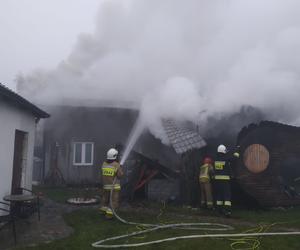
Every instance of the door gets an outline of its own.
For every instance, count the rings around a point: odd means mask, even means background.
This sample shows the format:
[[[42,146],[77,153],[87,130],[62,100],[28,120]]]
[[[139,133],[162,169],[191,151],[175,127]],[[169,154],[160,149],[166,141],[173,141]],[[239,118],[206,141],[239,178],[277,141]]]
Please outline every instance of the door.
[[[27,137],[27,133],[19,130],[15,130],[14,154],[13,165],[13,172],[12,185],[11,192],[12,194],[16,194],[19,192],[16,192],[16,188],[21,187],[22,181],[22,174],[23,174],[25,169],[24,169],[26,161],[26,153],[25,151],[27,147],[26,148]]]

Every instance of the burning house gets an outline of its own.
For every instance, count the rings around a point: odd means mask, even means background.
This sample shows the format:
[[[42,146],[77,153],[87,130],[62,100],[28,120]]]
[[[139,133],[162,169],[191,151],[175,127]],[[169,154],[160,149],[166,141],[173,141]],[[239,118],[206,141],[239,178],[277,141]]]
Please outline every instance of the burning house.
[[[77,107],[66,106],[62,107],[51,108],[53,115],[44,125],[44,136],[43,140],[45,157],[45,165],[44,178],[46,179],[50,177],[48,172],[53,172],[53,168],[59,169],[61,175],[66,183],[94,183],[98,181],[99,168],[106,156],[106,152],[109,148],[125,144],[137,117],[138,112],[132,109],[128,109],[105,107]],[[137,151],[147,154],[148,156],[157,160],[167,166],[172,166],[174,161],[175,153],[169,148],[164,146],[150,134],[144,134],[136,146]]]
[[[82,106],[66,106],[48,108],[52,115],[50,119],[43,123],[43,127],[36,151],[39,157],[44,159],[44,165],[35,165],[35,171],[36,180],[51,184],[92,185],[99,183],[99,169],[106,156],[107,150],[112,147],[117,147],[122,153],[122,145],[125,145],[128,138],[138,116],[138,110],[112,107]],[[164,121],[164,126],[170,140],[171,146],[165,145],[148,132],[142,134],[135,145],[133,151],[124,165],[126,176],[123,181],[123,191],[127,197],[138,196],[151,199],[162,200],[182,196],[182,181],[180,177],[183,170],[182,163],[182,153],[195,148],[200,148],[206,145],[204,140],[198,134],[187,129],[180,128],[170,121]]]
[[[133,127],[138,115],[138,111],[131,109],[108,107],[84,107],[65,106],[61,107],[53,107],[50,109],[53,114],[51,118],[43,124],[39,144],[36,150],[39,158],[44,158],[44,165],[36,165],[34,170],[37,181],[43,181],[48,184],[93,185],[98,184],[100,173],[99,169],[106,156],[106,153],[109,148],[124,145]],[[139,140],[134,148],[137,153],[125,163],[125,168],[127,175],[124,181],[126,183],[130,179],[132,184],[140,185],[138,189],[146,192],[145,187],[152,179],[157,179],[162,180],[166,179],[170,180],[174,179],[176,170],[179,166],[177,161],[178,157],[172,148],[164,145],[149,133],[144,133]],[[126,184],[124,190],[131,195],[134,193],[132,189],[137,188]],[[138,175],[136,180],[132,180],[132,176],[133,172]],[[141,185],[142,178],[149,178]],[[154,171],[150,176],[146,177],[149,171]],[[141,171],[132,170],[136,167],[141,169]],[[154,192],[151,187],[148,192]],[[143,196],[148,197],[145,192]],[[171,180],[170,185],[174,184]]]
[[[138,110],[131,108],[124,108],[101,105],[81,105],[75,106],[67,105],[48,108],[53,116],[44,122],[40,138],[36,152],[37,156],[44,159],[44,165],[36,165],[34,170],[37,180],[50,184],[93,185],[99,184],[99,169],[106,156],[107,149],[117,146],[121,154],[139,114]],[[123,189],[122,194],[129,199],[136,198],[147,198],[153,200],[179,200],[184,203],[196,205],[199,199],[198,175],[199,165],[204,155],[214,155],[216,145],[222,140],[221,135],[216,138],[206,138],[207,142],[192,128],[179,125],[175,121],[163,119],[162,125],[169,141],[169,146],[165,145],[149,132],[144,132],[137,141],[132,151],[124,165],[126,176],[122,181]],[[271,122],[262,122],[258,125],[250,125],[244,128],[238,135],[237,142],[241,150],[241,157],[234,169],[238,188],[262,206],[286,206],[300,204],[298,183],[300,174],[298,166],[300,162],[298,137],[300,133],[299,128],[289,126]],[[248,119],[259,120],[260,114],[253,117],[253,112],[242,110],[240,114]],[[230,136],[233,142],[235,137]]]
[[[36,151],[44,161],[44,165],[34,169],[39,181],[52,184],[91,185],[99,184],[99,169],[106,156],[107,149],[118,146],[121,153],[140,112],[133,108],[128,108],[97,106],[78,106],[65,105],[50,108],[52,117],[43,123],[43,133]],[[169,146],[165,145],[148,132],[144,132],[138,140],[124,165],[126,176],[123,180],[123,193],[128,199],[137,198],[146,198],[154,200],[179,200],[185,203],[196,205],[199,198],[198,175],[197,170],[204,154],[214,155],[216,137],[212,140],[208,139],[208,146],[199,134],[192,129],[177,124],[171,120],[163,120],[162,124],[169,141]],[[238,135],[237,142],[241,150],[241,157],[234,170],[238,187],[262,206],[286,206],[300,204],[299,187],[300,172],[298,166],[300,162],[298,139],[300,132],[299,128],[272,122],[262,122],[258,125],[250,125],[244,128]]]

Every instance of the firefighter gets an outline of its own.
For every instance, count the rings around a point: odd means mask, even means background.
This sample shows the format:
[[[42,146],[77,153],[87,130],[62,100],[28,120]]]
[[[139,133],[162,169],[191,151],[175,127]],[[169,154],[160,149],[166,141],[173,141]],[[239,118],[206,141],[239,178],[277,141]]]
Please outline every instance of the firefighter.
[[[205,157],[203,161],[203,164],[200,168],[199,180],[201,193],[201,207],[205,207],[205,205],[208,209],[212,209],[213,207],[213,201],[211,183],[211,179],[213,175],[214,172],[212,163],[213,163],[211,158],[209,157]]]
[[[214,166],[214,177],[216,201],[216,205],[219,212],[225,216],[230,217],[231,213],[231,205],[232,207],[231,198],[231,187],[232,169],[232,165],[235,159],[239,158],[239,152],[235,152],[232,156],[227,152],[227,148],[223,145],[219,145],[217,149],[217,155],[215,159]]]
[[[101,168],[103,188],[103,192],[101,202],[102,206],[101,206],[100,210],[105,213],[105,218],[109,219],[113,218],[113,213],[111,208],[117,209],[119,205],[119,195],[121,188],[120,183],[120,179],[124,174],[121,166],[118,161],[118,151],[114,148],[112,148],[107,151],[107,156]],[[112,189],[112,199],[110,204],[110,193]]]

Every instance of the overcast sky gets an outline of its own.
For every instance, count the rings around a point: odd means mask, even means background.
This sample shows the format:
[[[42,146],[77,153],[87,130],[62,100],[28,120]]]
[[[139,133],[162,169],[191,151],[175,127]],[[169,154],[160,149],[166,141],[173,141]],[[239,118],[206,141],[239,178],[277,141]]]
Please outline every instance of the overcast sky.
[[[1,82],[14,89],[15,85],[14,80],[16,75],[21,72],[25,74],[37,68],[53,68],[64,58],[69,54],[74,44],[79,33],[86,32],[92,32],[95,27],[94,23],[99,6],[104,0],[5,0],[1,0],[0,6],[0,82]]]

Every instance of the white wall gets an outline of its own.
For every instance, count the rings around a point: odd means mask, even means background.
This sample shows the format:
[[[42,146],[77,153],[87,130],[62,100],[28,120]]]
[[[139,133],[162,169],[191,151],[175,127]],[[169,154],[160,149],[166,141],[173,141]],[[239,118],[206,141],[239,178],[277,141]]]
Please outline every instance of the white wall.
[[[28,140],[27,157],[25,179],[25,187],[31,189],[32,187],[32,179],[33,157],[35,130],[35,118],[30,112],[22,110],[15,106],[11,104],[6,102],[0,97],[0,201],[6,195],[10,194],[11,190],[13,167],[14,148],[15,132],[16,129],[23,131],[28,133]]]

